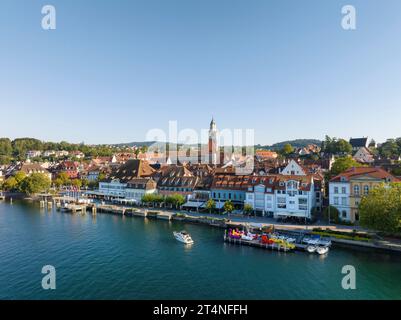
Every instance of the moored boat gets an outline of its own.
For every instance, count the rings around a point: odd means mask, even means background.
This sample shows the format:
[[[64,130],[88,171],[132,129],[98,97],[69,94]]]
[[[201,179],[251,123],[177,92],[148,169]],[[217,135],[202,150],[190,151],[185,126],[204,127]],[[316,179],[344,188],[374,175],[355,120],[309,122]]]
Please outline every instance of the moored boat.
[[[307,247],[306,249],[309,253],[313,253],[318,249],[316,248],[318,247],[314,246],[311,245]]]
[[[329,250],[329,248],[328,247],[324,247],[321,246],[317,247],[316,251],[319,255],[323,255],[327,253]]]

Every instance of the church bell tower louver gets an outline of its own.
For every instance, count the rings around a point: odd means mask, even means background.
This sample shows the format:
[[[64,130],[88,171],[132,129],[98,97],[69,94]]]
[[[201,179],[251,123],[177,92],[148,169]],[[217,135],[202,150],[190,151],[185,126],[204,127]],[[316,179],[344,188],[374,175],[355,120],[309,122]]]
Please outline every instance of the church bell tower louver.
[[[210,124],[209,135],[208,147],[209,157],[209,164],[213,165],[217,165],[218,164],[218,160],[219,150],[217,138],[218,134],[218,132],[216,124],[213,118],[212,119]]]

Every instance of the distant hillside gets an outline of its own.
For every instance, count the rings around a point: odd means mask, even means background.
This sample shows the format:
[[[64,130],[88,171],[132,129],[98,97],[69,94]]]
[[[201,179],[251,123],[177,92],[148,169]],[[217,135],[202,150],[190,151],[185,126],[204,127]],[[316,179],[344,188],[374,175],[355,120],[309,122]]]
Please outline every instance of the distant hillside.
[[[313,139],[295,139],[297,140],[292,140],[280,142],[269,146],[256,145],[255,147],[257,148],[264,149],[278,150],[282,149],[285,144],[290,144],[294,147],[296,148],[300,148],[305,147],[310,144],[314,144],[320,146],[322,142],[321,140]]]
[[[319,146],[320,146],[322,142],[321,140],[313,139],[295,139],[297,140],[292,140],[280,142],[269,146],[270,145],[260,145],[260,144],[255,146],[256,149],[265,149],[278,150],[282,149],[284,145],[288,143],[292,145],[293,147],[297,148],[301,148],[306,146],[310,144],[315,144]],[[135,146],[139,147],[146,146],[148,147],[152,145],[159,146],[160,149],[164,149],[165,144],[161,142],[151,141],[144,141],[140,142],[133,142],[116,144],[113,146],[122,147],[126,146],[131,147]],[[175,144],[171,144],[172,148],[173,150],[175,145]],[[194,146],[196,145],[192,145],[190,146]],[[181,144],[178,145],[181,146]]]
[[[130,147],[136,146],[139,147],[146,146],[148,147],[156,142],[157,141],[144,141],[140,142],[134,142],[124,143],[114,144],[114,146],[121,147],[125,146]]]

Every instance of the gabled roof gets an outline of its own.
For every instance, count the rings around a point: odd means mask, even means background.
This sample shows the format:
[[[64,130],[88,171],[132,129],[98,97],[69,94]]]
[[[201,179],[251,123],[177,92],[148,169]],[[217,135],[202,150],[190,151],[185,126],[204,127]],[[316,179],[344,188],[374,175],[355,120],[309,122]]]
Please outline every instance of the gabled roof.
[[[118,179],[122,182],[127,182],[135,178],[149,177],[153,174],[155,170],[146,162],[142,160],[135,159],[129,160],[112,171],[109,177],[110,180]]]
[[[368,138],[367,137],[365,138],[351,138],[349,141],[349,142],[353,148],[355,148],[366,147],[367,145]]]
[[[330,182],[348,182],[353,179],[364,177],[370,177],[379,180],[384,180],[392,182],[398,181],[398,179],[386,171],[380,168],[370,167],[353,167],[343,172],[330,180]]]
[[[19,170],[20,171],[24,172],[26,174],[37,172],[49,173],[49,171],[41,166],[39,163],[25,163],[27,164],[23,164]]]

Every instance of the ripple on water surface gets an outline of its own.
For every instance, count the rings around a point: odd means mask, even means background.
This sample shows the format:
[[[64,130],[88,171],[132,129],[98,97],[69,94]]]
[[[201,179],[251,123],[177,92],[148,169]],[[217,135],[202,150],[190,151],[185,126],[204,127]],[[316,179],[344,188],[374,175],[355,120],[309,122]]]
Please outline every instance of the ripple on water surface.
[[[7,299],[219,299],[401,299],[401,257],[383,254],[334,249],[326,256],[310,255],[302,252],[280,253],[227,244],[222,242],[222,230],[196,225],[185,225],[181,223],[99,214],[95,217],[67,214],[54,211],[41,210],[34,205],[16,202],[12,205],[2,202],[0,206],[0,298]],[[346,291],[341,288],[341,267],[349,264],[355,266],[357,273],[357,291]],[[55,266],[57,274],[57,289],[53,291],[41,290],[41,268],[48,264]],[[194,245],[186,246],[176,241],[171,232],[183,230],[189,231],[195,241]]]

